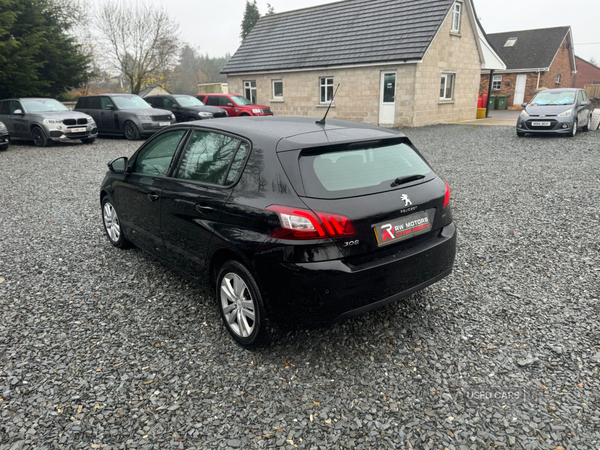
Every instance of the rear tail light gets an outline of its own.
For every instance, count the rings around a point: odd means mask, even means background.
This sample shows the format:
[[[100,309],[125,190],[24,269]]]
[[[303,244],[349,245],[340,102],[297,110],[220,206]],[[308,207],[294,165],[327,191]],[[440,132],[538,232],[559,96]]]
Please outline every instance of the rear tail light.
[[[349,218],[336,214],[321,212],[314,212],[308,209],[286,207],[274,205],[266,208],[268,211],[272,211],[277,213],[279,217],[281,226],[272,231],[270,236],[275,238],[296,240],[311,239],[321,239],[336,238],[352,236],[356,234],[356,229],[353,223]]]
[[[445,181],[444,181],[446,188],[444,201],[443,208],[445,208],[449,205],[451,193],[450,194],[450,189],[448,183]]]

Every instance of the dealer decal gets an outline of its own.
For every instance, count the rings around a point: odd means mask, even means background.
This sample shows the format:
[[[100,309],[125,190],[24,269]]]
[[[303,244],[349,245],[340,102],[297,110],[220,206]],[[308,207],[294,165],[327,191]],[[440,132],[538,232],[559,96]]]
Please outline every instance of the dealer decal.
[[[424,211],[406,217],[394,220],[390,222],[379,224],[373,226],[378,244],[380,246],[406,239],[426,232],[430,230],[431,226],[428,213]]]

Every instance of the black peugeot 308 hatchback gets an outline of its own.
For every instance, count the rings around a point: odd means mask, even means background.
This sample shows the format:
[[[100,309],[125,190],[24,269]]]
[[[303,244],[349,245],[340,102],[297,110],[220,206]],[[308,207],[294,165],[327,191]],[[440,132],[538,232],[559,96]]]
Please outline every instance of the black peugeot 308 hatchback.
[[[168,127],[142,145],[130,158],[123,157],[111,161],[100,194],[104,225],[110,242],[118,248],[132,243],[173,267],[212,288],[226,329],[240,345],[248,349],[269,344],[275,326],[308,326],[330,324],[360,314],[416,292],[452,273],[457,235],[450,208],[450,191],[446,182],[439,178],[406,136],[393,130],[341,120],[329,120],[323,125],[310,118],[284,117],[252,117],[218,121],[189,122]]]

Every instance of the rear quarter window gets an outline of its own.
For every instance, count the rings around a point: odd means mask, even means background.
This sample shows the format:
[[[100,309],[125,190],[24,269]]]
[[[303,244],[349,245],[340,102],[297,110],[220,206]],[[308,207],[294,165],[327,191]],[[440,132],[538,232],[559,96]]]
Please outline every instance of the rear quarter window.
[[[367,145],[361,148],[354,148],[346,150],[314,152],[301,152],[299,162],[301,175],[306,195],[315,198],[340,198],[381,192],[394,189],[392,185],[396,179],[409,176],[420,175],[427,177],[433,176],[432,169],[414,148],[406,143],[397,143],[392,145],[376,146],[371,147]]]

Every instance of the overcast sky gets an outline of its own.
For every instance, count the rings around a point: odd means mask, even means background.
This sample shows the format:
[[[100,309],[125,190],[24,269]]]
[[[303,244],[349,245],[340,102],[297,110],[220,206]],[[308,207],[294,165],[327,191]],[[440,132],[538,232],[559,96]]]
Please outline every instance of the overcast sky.
[[[572,26],[576,54],[585,59],[593,57],[600,62],[600,2],[591,0],[504,0],[500,1],[484,0],[474,0],[477,13],[487,33],[564,26]],[[234,54],[240,44],[239,33],[246,0],[149,0],[156,4],[165,6],[171,16],[180,23],[182,39],[211,56],[223,56],[226,52]],[[329,3],[337,0],[256,0],[259,10],[263,15],[267,10],[267,3],[271,4],[277,13]]]

